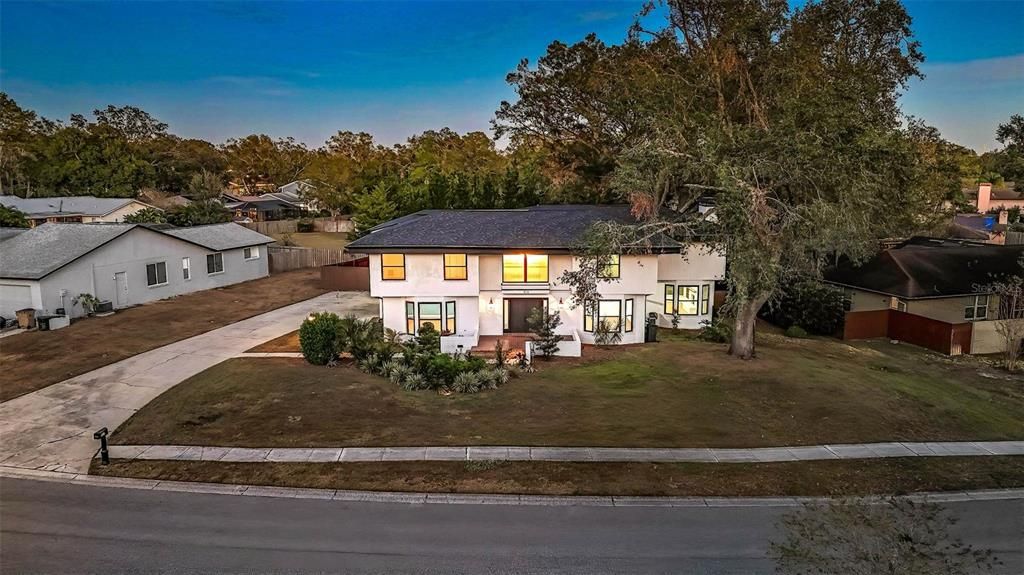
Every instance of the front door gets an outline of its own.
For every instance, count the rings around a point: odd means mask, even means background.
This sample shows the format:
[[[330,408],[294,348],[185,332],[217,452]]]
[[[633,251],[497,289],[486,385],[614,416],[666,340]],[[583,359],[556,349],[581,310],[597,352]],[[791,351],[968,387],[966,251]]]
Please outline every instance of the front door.
[[[511,298],[505,300],[506,314],[505,333],[526,333],[530,331],[527,320],[532,311],[536,308],[544,309],[546,300],[543,298]]]
[[[114,274],[116,287],[115,299],[116,297],[115,306],[117,308],[128,307],[128,286],[125,272],[117,272]]]

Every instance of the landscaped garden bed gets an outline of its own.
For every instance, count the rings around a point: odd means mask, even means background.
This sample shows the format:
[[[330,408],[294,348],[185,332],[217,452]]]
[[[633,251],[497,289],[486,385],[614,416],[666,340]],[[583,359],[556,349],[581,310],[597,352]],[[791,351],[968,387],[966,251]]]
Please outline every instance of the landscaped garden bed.
[[[1024,487],[1024,457],[995,457],[901,458],[874,460],[767,463],[699,464],[510,462],[388,462],[343,463],[235,463],[175,461],[115,460],[108,467],[94,463],[89,473],[150,479],[196,481],[337,489],[455,493],[498,493],[564,495],[734,496],[803,496],[852,495]]]
[[[398,384],[347,365],[329,368],[287,358],[239,358],[222,363],[176,386],[139,411],[112,436],[115,443],[267,447],[485,445],[681,447],[746,447],[889,441],[1024,440],[1024,385],[1019,377],[982,377],[983,364],[969,358],[951,359],[910,347],[874,342],[852,345],[829,339],[790,339],[767,333],[759,340],[760,360],[740,361],[723,354],[723,346],[672,336],[657,344],[611,349],[586,349],[582,359],[537,361],[538,372],[514,378],[501,388],[471,395],[403,390]]]

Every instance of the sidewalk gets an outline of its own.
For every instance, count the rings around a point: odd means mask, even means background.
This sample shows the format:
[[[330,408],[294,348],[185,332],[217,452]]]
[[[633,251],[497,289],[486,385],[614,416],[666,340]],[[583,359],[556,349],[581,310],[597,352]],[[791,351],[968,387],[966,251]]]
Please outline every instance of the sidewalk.
[[[139,409],[168,389],[194,375],[253,347],[297,329],[303,319],[312,312],[333,311],[340,314],[376,315],[377,303],[362,292],[333,292],[275,310],[146,352],[27,394],[0,404],[0,466],[70,472],[86,472],[99,444],[92,434],[101,427],[107,427],[111,432]]]
[[[116,459],[216,461],[229,462],[320,462],[411,461],[485,461],[490,460],[586,462],[705,462],[712,463],[777,462],[864,459],[899,457],[926,457],[1024,455],[1024,441],[994,441],[990,442],[905,442],[736,449],[732,448],[632,448],[546,447],[359,447],[337,448],[236,448],[224,447],[143,445],[110,447],[110,457]]]

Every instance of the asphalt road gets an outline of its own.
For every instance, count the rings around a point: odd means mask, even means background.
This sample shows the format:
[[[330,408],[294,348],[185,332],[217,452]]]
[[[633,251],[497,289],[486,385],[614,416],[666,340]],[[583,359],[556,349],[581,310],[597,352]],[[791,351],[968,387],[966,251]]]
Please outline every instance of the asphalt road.
[[[768,540],[776,535],[774,523],[787,508],[533,507],[529,506],[356,503],[148,491],[5,479],[0,480],[0,570],[4,573],[47,572],[238,572],[561,573],[763,573],[773,571],[765,556]],[[1024,573],[1024,501],[949,503],[961,520],[957,528],[967,541],[994,549],[1004,562],[1001,572]]]

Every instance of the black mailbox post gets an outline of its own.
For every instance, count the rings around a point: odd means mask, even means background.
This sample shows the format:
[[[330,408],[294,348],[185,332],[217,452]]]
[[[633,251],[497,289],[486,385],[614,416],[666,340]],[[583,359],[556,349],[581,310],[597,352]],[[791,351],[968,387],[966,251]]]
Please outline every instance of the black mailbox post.
[[[101,460],[102,465],[109,465],[109,456],[107,439],[108,433],[108,429],[104,427],[94,433],[94,438],[101,442],[100,452]]]

